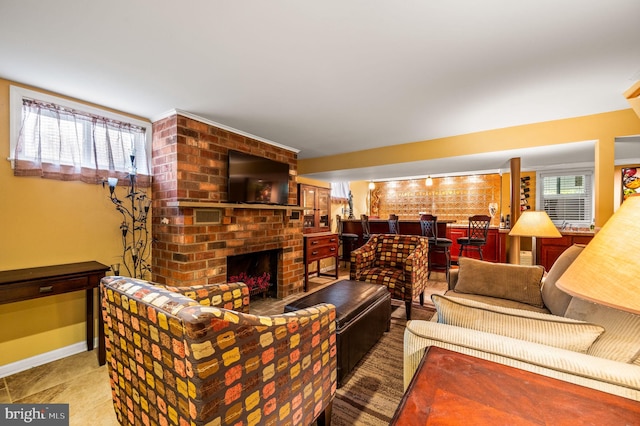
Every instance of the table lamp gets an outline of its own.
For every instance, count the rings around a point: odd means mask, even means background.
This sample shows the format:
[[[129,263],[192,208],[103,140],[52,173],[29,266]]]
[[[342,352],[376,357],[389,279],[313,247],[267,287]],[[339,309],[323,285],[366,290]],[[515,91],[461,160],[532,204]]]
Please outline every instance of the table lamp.
[[[532,264],[537,266],[536,245],[536,237],[547,238],[560,238],[562,236],[545,211],[524,211],[508,234],[511,236],[532,237]]]
[[[627,197],[621,206],[583,250],[557,282],[557,287],[569,294],[579,298],[636,314],[640,315],[640,195]]]

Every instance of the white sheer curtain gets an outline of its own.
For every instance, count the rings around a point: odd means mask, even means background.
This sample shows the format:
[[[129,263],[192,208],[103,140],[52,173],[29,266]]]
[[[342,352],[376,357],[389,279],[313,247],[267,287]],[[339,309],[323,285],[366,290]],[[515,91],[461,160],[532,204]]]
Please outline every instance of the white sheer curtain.
[[[349,182],[331,182],[331,201],[337,203],[344,202],[348,201],[350,189],[349,188]]]
[[[15,153],[15,162],[14,175],[19,176],[34,176],[62,180],[78,180],[90,183],[99,183],[108,177],[118,177],[124,179],[131,172],[138,174],[136,182],[139,186],[146,187],[150,185],[150,168],[145,147],[146,129],[132,124],[107,118],[47,102],[24,98],[22,108],[22,123]]]

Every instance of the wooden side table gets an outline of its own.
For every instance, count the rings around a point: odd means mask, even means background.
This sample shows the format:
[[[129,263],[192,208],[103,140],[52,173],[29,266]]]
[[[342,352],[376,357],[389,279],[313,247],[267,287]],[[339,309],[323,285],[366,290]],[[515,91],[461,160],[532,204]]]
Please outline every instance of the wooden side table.
[[[309,233],[303,235],[304,243],[304,258],[305,268],[304,291],[308,291],[309,271],[309,264],[316,261],[316,271],[318,276],[325,275],[331,276],[338,279],[339,262],[338,251],[339,243],[337,234],[329,232],[321,232],[319,233]],[[321,272],[320,267],[320,260],[327,258],[335,258],[335,267],[334,274],[326,274]]]
[[[88,352],[94,349],[94,313],[93,290],[99,287],[100,280],[110,268],[100,263],[93,261],[14,270],[0,271],[0,304],[10,303],[82,290],[86,290],[86,341]],[[99,323],[98,328],[99,332],[98,341],[98,358],[100,366],[105,363],[105,352],[104,331],[101,315],[98,315]]]
[[[463,354],[436,347],[429,347],[393,418],[392,424],[404,425],[448,424],[527,425],[628,425],[640,423],[640,402],[555,379]]]

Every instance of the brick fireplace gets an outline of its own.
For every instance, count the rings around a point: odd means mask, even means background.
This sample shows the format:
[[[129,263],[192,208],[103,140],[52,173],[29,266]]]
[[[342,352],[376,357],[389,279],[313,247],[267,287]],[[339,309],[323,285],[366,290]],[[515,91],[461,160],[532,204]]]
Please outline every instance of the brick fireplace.
[[[277,250],[277,298],[302,291],[304,274],[302,228],[302,220],[290,218],[297,209],[283,206],[247,206],[223,203],[227,198],[227,151],[233,149],[287,163],[290,167],[288,204],[297,204],[297,154],[290,150],[223,129],[189,114],[177,112],[153,123],[153,235],[154,241],[152,257],[153,281],[164,284],[185,286],[227,282],[227,256]]]

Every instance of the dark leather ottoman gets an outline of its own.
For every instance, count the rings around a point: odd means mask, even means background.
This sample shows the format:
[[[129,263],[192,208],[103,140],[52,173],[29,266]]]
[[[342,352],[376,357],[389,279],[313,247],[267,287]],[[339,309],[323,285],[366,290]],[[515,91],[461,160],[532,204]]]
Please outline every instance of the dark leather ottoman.
[[[319,303],[329,303],[336,306],[337,365],[337,379],[338,387],[342,386],[343,380],[361,359],[390,327],[391,307],[391,296],[386,286],[359,281],[342,280],[297,300],[285,306],[284,312],[289,312],[310,307]]]

